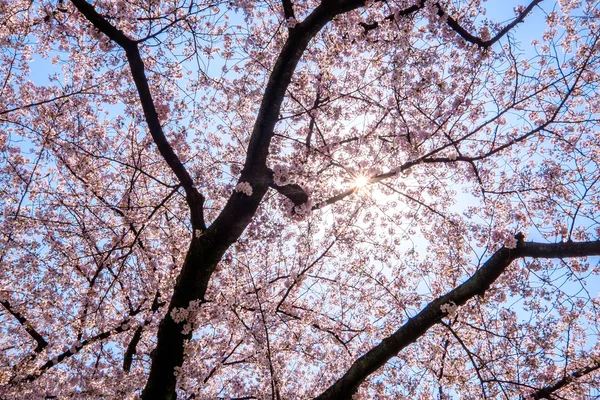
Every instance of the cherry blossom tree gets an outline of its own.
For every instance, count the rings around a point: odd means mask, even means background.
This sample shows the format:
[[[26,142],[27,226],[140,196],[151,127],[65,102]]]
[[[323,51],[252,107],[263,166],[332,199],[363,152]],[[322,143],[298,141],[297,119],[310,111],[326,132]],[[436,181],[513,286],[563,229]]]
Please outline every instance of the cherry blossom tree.
[[[536,0],[514,7],[503,1],[491,6],[479,0],[312,1],[94,0],[0,0],[0,366],[0,399],[155,399],[558,398],[578,399],[597,398],[600,385],[599,299],[600,265],[600,137],[598,123],[600,108],[600,10],[595,0]]]

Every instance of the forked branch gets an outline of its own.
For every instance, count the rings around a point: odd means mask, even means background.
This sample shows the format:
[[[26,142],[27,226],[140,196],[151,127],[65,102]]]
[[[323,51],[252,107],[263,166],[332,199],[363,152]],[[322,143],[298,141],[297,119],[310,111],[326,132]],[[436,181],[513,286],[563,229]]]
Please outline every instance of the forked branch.
[[[592,362],[589,366],[576,370],[566,375],[552,384],[544,387],[536,391],[530,395],[532,400],[547,399],[551,399],[555,398],[553,394],[571,383],[577,379],[590,374],[591,373],[600,369],[600,358]]]
[[[516,18],[499,31],[494,36],[489,39],[485,40],[480,37],[473,34],[463,27],[457,20],[447,13],[445,9],[438,3],[435,3],[436,13],[441,19],[445,21],[448,26],[467,42],[474,44],[482,48],[489,48],[501,39],[518,24],[523,22],[525,18],[542,0],[534,0],[518,14]],[[422,0],[419,3],[407,8],[388,15],[383,19],[390,21],[398,20],[398,18],[409,15],[424,8],[426,2]],[[366,33],[379,27],[379,22],[375,21],[370,23],[359,23]]]
[[[503,37],[518,24],[523,22],[525,18],[533,9],[536,6],[544,0],[534,0],[527,7],[526,6],[512,22],[508,24],[495,35],[491,38],[487,40],[484,40],[480,37],[474,35],[469,32],[452,17],[448,14],[445,11],[439,4],[436,4],[438,16],[446,20],[447,25],[466,41],[483,48],[489,48]]]
[[[206,230],[203,213],[204,196],[194,187],[194,182],[189,173],[174,151],[166,137],[160,122],[145,72],[145,67],[138,46],[137,42],[128,37],[97,12],[93,6],[84,0],[71,0],[74,5],[93,26],[122,48],[125,52],[130,68],[133,80],[136,86],[149,131],[161,155],[175,175],[186,192],[186,196],[190,209],[192,226],[196,229]]]
[[[17,320],[36,343],[37,345],[34,351],[36,353],[40,353],[46,346],[47,348],[48,343],[40,333],[34,328],[26,317],[17,311],[13,307],[8,300],[1,300],[0,303],[13,317],[17,319]]]

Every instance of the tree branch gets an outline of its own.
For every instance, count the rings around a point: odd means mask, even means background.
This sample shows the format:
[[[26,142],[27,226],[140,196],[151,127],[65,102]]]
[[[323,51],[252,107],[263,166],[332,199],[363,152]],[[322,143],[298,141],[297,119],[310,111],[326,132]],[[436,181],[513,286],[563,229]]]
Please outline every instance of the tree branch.
[[[84,0],[71,0],[74,5],[93,26],[125,50],[126,55],[148,127],[150,133],[161,155],[178,179],[186,193],[186,198],[190,208],[192,228],[205,230],[206,226],[204,221],[203,210],[204,197],[197,190],[191,177],[183,164],[173,150],[163,131],[145,73],[145,67],[139,51],[137,42],[128,37],[99,14],[91,4]]]
[[[279,115],[282,103],[296,67],[311,39],[330,21],[337,15],[359,7],[365,3],[361,0],[332,0],[323,2],[303,21],[298,23],[290,32],[281,50],[267,83],[249,142],[244,166],[239,181],[250,184],[252,191],[251,195],[235,191],[229,198],[224,208],[208,229],[200,235],[194,234],[183,266],[177,280],[166,316],[160,323],[157,335],[157,345],[152,354],[152,363],[147,384],[142,393],[142,399],[175,399],[177,380],[173,373],[176,368],[182,365],[184,356],[183,351],[185,341],[192,335],[182,333],[183,325],[174,321],[171,317],[171,311],[176,308],[187,308],[191,301],[203,300],[212,274],[224,253],[241,235],[251,220],[270,185],[271,173],[266,164],[269,147]],[[295,196],[301,195],[294,190]]]
[[[83,341],[78,341],[67,350],[59,354],[54,358],[47,361],[40,367],[37,372],[26,376],[20,381],[32,382],[44,374],[50,369],[60,363],[64,360],[71,357],[76,354],[84,348],[98,341],[106,339],[116,334],[124,332],[128,330],[131,319],[127,316],[116,328],[102,332]]]
[[[595,362],[593,364],[583,368],[574,371],[555,382],[554,384],[546,386],[536,391],[530,395],[532,400],[547,399],[552,399],[551,395],[571,383],[578,378],[589,374],[595,371],[600,369],[600,359],[596,360],[592,360]]]
[[[8,114],[15,111],[27,109],[50,103],[77,95],[82,94],[88,94],[89,90],[99,87],[101,85],[92,85],[92,86],[75,91],[67,93],[48,99],[23,105],[17,107],[9,108],[11,109],[0,110],[0,115]]]
[[[218,231],[222,236],[223,243],[228,245],[234,242],[241,234],[256,211],[271,182],[270,170],[266,166],[269,146],[274,133],[274,128],[279,119],[281,106],[295,69],[311,39],[329,22],[336,16],[352,10],[364,5],[364,0],[332,0],[323,2],[303,21],[298,23],[290,33],[279,54],[267,83],[249,142],[245,163],[240,178],[240,182],[247,182],[251,185],[253,192],[251,197],[237,192],[231,196],[224,208],[211,227]]]
[[[273,182],[270,186],[281,194],[285,196],[294,203],[295,206],[299,206],[308,202],[308,196],[303,188],[296,184],[290,184],[282,186],[279,186],[274,183]]]
[[[295,13],[294,15],[293,5],[291,0],[282,0],[282,5],[284,13],[286,20],[293,18],[295,19]]]
[[[424,7],[425,1],[423,0],[417,4],[413,5],[402,10],[396,11],[395,13],[387,15],[384,20],[394,21],[401,17],[407,16],[416,12],[420,10]],[[375,21],[370,23],[360,22],[359,24],[364,30],[365,34],[372,30],[379,28],[379,22]]]
[[[12,316],[16,318],[18,322],[22,325],[25,330],[33,339],[37,344],[36,348],[34,350],[35,353],[40,353],[46,346],[47,348],[48,343],[40,333],[36,331],[30,323],[29,323],[28,319],[18,312],[13,308],[8,300],[1,300],[0,302],[4,307]]]
[[[489,48],[503,37],[518,24],[523,22],[525,18],[533,9],[533,8],[544,0],[534,0],[510,23],[508,24],[493,37],[485,41],[479,37],[472,34],[468,31],[455,19],[444,10],[439,3],[434,4],[437,9],[437,15],[441,18],[445,18],[448,26],[466,41],[484,48]],[[421,0],[419,3],[395,13],[387,15],[384,20],[394,21],[400,17],[409,15],[422,9],[425,5],[425,1]],[[379,27],[379,22],[375,21],[371,23],[360,22],[359,24],[364,30],[365,34]]]
[[[150,323],[150,320],[147,319],[144,323],[139,326],[134,333],[130,342],[127,347],[125,354],[124,353],[123,370],[126,372],[130,372],[131,366],[133,359],[133,355],[136,354],[137,349],[137,345],[141,339],[141,335],[144,327]],[[153,314],[165,303],[159,302],[160,293],[156,291],[153,301],[152,305],[150,309]]]
[[[519,23],[523,22],[524,18],[530,13],[535,6],[544,0],[534,0],[510,23],[507,25],[493,37],[488,40],[483,40],[479,37],[473,35],[465,29],[453,18],[443,10],[439,3],[436,4],[437,11],[437,15],[442,18],[447,18],[446,22],[451,29],[453,30],[466,41],[477,45],[483,48],[489,48],[504,36]]]
[[[515,249],[503,247],[494,253],[474,275],[455,289],[437,298],[431,302],[419,313],[410,319],[393,334],[383,339],[381,343],[373,348],[354,362],[348,371],[316,399],[320,400],[331,399],[350,399],[363,381],[402,350],[422,336],[433,326],[441,321],[447,314],[442,310],[442,306],[453,303],[458,306],[464,304],[476,295],[484,295],[485,291],[489,288],[515,259],[527,257],[544,258],[581,257],[600,255],[600,240],[587,242],[547,243],[522,242],[523,235],[517,235],[518,243]]]
[[[140,341],[143,328],[143,325],[140,325],[136,330],[130,342],[127,347],[124,357],[123,364],[123,370],[126,372],[130,372],[131,367],[133,359],[133,355],[137,353],[136,352],[137,345]]]
[[[286,197],[293,202],[295,206],[300,206],[308,202],[308,195],[304,189],[300,186],[294,183],[285,185],[277,185],[274,181],[274,175],[273,171],[269,168],[269,186],[274,189],[278,192]]]

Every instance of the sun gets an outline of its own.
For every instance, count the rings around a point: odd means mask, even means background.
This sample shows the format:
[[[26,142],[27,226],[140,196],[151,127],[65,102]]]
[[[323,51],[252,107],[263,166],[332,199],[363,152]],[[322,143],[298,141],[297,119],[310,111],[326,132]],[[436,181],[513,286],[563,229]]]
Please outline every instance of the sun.
[[[366,186],[369,182],[369,178],[364,176],[359,176],[355,179],[354,184],[356,188],[360,188]]]

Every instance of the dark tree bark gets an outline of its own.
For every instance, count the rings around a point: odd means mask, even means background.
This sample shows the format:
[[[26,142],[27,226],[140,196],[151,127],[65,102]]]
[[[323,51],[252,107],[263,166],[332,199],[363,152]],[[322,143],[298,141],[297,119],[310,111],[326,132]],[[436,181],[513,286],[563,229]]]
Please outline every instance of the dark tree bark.
[[[551,244],[546,243],[524,242],[520,239],[515,249],[502,248],[492,255],[475,274],[462,284],[453,290],[429,303],[423,310],[409,320],[393,334],[383,339],[381,343],[356,360],[347,372],[315,399],[321,400],[350,399],[363,381],[406,347],[414,342],[447,315],[442,309],[442,305],[453,303],[459,306],[478,295],[482,297],[489,288],[511,264],[515,260],[521,258],[555,258],[582,257],[600,255],[600,241],[583,242],[579,243],[570,242]]]
[[[144,64],[139,51],[139,41],[129,38],[98,13],[91,4],[84,0],[71,0],[74,5],[93,26],[122,48],[125,52],[149,130],[160,153],[184,190],[190,213],[191,226],[194,233],[172,295],[166,315],[159,325],[156,347],[152,353],[149,378],[142,395],[142,399],[175,399],[177,379],[174,373],[183,363],[184,343],[191,337],[191,333],[183,334],[183,323],[176,323],[170,315],[175,308],[187,308],[191,301],[203,301],[211,276],[225,252],[241,235],[251,220],[269,187],[273,187],[298,205],[308,200],[305,192],[295,185],[277,186],[272,184],[272,173],[266,166],[269,147],[285,95],[297,65],[312,38],[335,17],[364,5],[362,0],[325,0],[304,20],[291,29],[274,66],[265,89],[249,142],[245,163],[239,182],[249,182],[253,191],[251,196],[239,193],[232,194],[218,217],[207,227],[203,213],[204,196],[194,187],[193,180],[168,141],[161,127],[145,73]],[[451,301],[461,305],[476,294],[482,294],[515,258],[527,256],[526,251],[542,244],[521,244],[518,250],[501,249],[473,277],[450,293],[437,299],[395,333],[358,360],[346,374],[318,399],[337,399],[350,397],[362,381],[405,347],[423,334],[443,316],[439,306]],[[484,46],[489,46],[506,34],[541,0],[536,0],[510,25],[489,42],[482,42]],[[475,43],[482,40],[469,34],[450,18],[448,25],[466,40]],[[423,3],[398,12],[404,16],[417,12],[423,7]],[[284,1],[284,11],[288,18],[294,17],[292,2]],[[366,31],[378,28],[374,25],[364,27]],[[124,366],[130,365],[126,359]],[[570,247],[563,250],[569,253]]]

